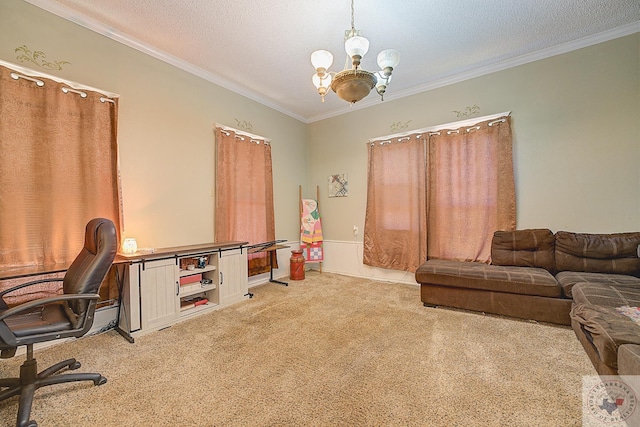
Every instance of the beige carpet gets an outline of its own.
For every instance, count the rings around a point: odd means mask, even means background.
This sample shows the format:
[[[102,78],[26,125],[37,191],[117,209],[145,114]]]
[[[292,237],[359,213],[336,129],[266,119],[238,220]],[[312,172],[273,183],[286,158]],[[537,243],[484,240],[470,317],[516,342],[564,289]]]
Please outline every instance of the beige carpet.
[[[417,286],[383,283],[325,273],[307,272],[306,281],[291,281],[289,287],[273,284],[253,288],[254,298],[141,337],[132,345],[113,331],[35,352],[41,368],[68,357],[76,357],[83,365],[79,371],[97,371],[109,378],[107,384],[97,387],[89,383],[60,385],[37,390],[32,416],[42,426],[476,426],[578,426],[581,422],[581,378],[596,374],[571,329],[441,308],[423,308]],[[17,397],[0,404],[1,425],[15,424]],[[15,375],[23,356],[0,361],[0,377]]]

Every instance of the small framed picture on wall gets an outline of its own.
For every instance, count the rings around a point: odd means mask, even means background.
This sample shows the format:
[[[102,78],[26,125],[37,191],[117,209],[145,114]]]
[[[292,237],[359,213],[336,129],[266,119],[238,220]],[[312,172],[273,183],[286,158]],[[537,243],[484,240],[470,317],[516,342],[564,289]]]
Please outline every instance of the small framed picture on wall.
[[[348,179],[347,174],[333,174],[328,177],[328,183],[329,197],[348,197]]]

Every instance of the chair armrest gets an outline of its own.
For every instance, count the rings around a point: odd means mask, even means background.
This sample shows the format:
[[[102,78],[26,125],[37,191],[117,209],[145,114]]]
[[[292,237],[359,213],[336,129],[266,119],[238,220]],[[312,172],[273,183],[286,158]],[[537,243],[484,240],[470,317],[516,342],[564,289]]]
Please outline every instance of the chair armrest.
[[[66,294],[57,296],[45,298],[29,301],[1,312],[0,313],[0,321],[3,321],[7,317],[19,314],[26,311],[29,311],[37,307],[47,304],[64,301],[75,300],[98,300],[101,296],[98,294]]]
[[[23,283],[10,288],[4,290],[0,292],[0,298],[2,298],[7,294],[16,290],[27,287],[42,283],[53,282],[62,282],[64,278],[51,278],[49,279],[42,279],[34,281],[28,282]]]

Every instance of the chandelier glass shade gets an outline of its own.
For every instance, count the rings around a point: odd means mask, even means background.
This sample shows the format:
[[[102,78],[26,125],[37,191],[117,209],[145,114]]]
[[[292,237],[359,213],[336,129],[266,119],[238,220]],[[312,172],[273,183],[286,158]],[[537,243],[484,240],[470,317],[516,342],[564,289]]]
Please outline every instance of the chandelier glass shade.
[[[326,50],[318,50],[312,53],[311,62],[316,71],[312,79],[312,81],[323,101],[325,96],[330,88],[342,99],[352,104],[356,103],[368,95],[373,87],[382,98],[390,81],[392,72],[399,62],[399,53],[393,49],[384,50],[378,54],[377,61],[380,71],[370,72],[359,68],[362,59],[369,49],[369,40],[362,36],[361,31],[355,29],[354,22],[354,8],[352,0],[351,5],[351,29],[345,31],[345,51],[351,61],[352,67],[336,73],[328,71],[333,62],[333,55]]]

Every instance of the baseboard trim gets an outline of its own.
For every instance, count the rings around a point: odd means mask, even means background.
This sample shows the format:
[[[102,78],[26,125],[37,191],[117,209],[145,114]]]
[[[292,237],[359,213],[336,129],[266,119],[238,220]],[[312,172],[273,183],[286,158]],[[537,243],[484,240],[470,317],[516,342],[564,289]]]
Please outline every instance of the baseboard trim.
[[[418,285],[412,272],[385,269],[364,265],[362,261],[363,255],[363,241],[348,241],[326,240],[323,242],[324,258],[322,265],[322,272],[338,274],[353,277],[364,278],[377,281]],[[274,269],[273,278],[287,281],[289,274],[289,259],[291,255],[291,250],[299,249],[299,242],[286,242],[285,245],[290,246],[289,250],[278,250],[278,269]],[[269,283],[269,274],[267,273],[249,278],[249,288]],[[305,268],[313,270],[319,269],[318,263],[308,263]]]

